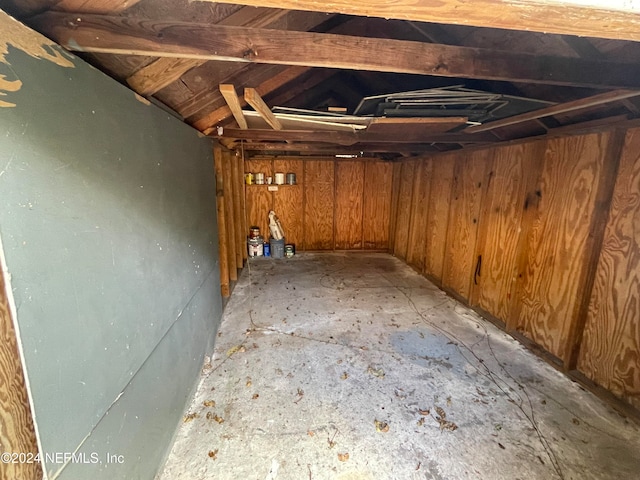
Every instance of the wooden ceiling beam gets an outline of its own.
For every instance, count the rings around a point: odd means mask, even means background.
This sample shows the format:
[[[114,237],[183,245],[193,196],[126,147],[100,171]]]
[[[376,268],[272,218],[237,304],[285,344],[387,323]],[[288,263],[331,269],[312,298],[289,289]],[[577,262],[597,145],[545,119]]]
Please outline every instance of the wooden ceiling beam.
[[[640,65],[599,62],[586,59],[551,57],[457,46],[429,44],[418,42],[317,33],[259,29],[214,25],[154,21],[98,15],[72,15],[49,12],[38,17],[35,22],[43,32],[68,49],[75,51],[156,56],[278,64],[427,75],[461,78],[475,78],[548,84],[595,87],[640,88]]]
[[[596,95],[548,107],[517,115],[475,126],[467,127],[464,132],[474,134],[538,119],[550,116],[584,109],[633,97],[640,96],[640,91],[621,90],[617,90]]]
[[[137,71],[126,79],[129,86],[141,95],[146,96],[152,95],[177,80],[188,71],[205,63],[207,61],[188,58],[160,58]],[[288,13],[286,10],[273,10],[262,8],[245,7],[217,23],[221,25],[256,27],[266,27],[274,23]]]
[[[343,146],[309,143],[296,143],[292,144],[280,143],[268,143],[264,142],[256,143],[251,143],[245,142],[241,147],[246,151],[271,151],[316,153],[339,154],[358,154],[362,152],[369,153],[400,153],[409,152],[416,153],[433,151],[434,147],[430,144],[405,144],[392,143],[358,144],[347,146]]]
[[[347,146],[357,143],[387,143],[394,142],[399,144],[404,143],[494,143],[498,140],[492,134],[470,135],[462,133],[438,133],[434,134],[426,133],[399,136],[394,134],[372,134],[365,131],[352,132],[295,130],[241,129],[223,128],[221,135],[214,131],[211,136],[217,138],[231,138],[241,140],[268,141],[280,141],[321,142]]]
[[[234,86],[230,84],[222,84],[218,87],[220,91],[231,111],[236,121],[241,129],[248,129],[247,122],[242,111],[242,108],[239,100]]]
[[[321,0],[230,0],[225,3],[347,14],[394,19],[506,29],[636,41],[640,40],[640,14],[639,7],[619,0],[585,3],[563,0],[475,0],[471,1],[449,0],[415,0],[371,1],[335,0],[328,2]],[[199,0],[219,2],[220,0]]]

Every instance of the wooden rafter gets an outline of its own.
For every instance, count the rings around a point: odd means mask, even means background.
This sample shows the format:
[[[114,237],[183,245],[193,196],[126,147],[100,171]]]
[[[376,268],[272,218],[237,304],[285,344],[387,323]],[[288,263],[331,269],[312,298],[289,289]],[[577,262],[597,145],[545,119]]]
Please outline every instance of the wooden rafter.
[[[295,65],[466,78],[479,78],[495,80],[578,86],[628,88],[640,87],[640,65],[596,62],[587,59],[551,57],[457,46],[427,44],[418,42],[329,34],[260,29],[214,25],[152,21],[108,16],[46,13],[35,21],[43,31],[66,48],[77,51],[175,57]]]
[[[255,89],[261,96],[269,93],[281,87],[296,78],[300,75],[308,70],[304,67],[289,67],[279,74],[269,77],[258,85]],[[208,134],[207,130],[223,121],[231,115],[231,112],[227,105],[222,105],[214,110],[199,118],[192,123],[194,127]],[[244,98],[241,98],[241,104],[245,103]]]
[[[140,94],[146,96],[153,94],[177,80],[188,71],[205,63],[207,61],[188,58],[159,58],[136,72],[126,80],[130,87]],[[286,10],[272,10],[260,8],[245,7],[219,22],[220,25],[225,25],[253,27],[266,27],[274,23],[288,13]]]
[[[246,129],[248,128],[246,120],[242,111],[242,108],[239,100],[234,86],[230,84],[220,84],[219,89],[231,111],[236,121],[241,129]]]
[[[599,94],[585,98],[556,105],[509,117],[481,125],[473,126],[466,128],[463,132],[472,133],[477,133],[517,124],[550,116],[584,109],[633,97],[640,96],[640,91],[620,90]]]
[[[265,102],[263,100],[257,91],[253,88],[245,88],[244,97],[246,102],[253,107],[256,112],[275,130],[282,130],[282,125]]]
[[[612,2],[603,1],[589,4],[572,1],[554,0],[476,0],[463,2],[458,0],[441,0],[437,2],[429,0],[365,1],[341,0],[333,0],[329,2],[318,0],[234,0],[227,2],[244,5],[326,12],[416,21],[529,31],[637,41],[640,41],[640,17],[638,7],[627,2],[627,8],[633,7],[633,11],[626,11],[612,7]],[[220,0],[199,0],[218,2]]]

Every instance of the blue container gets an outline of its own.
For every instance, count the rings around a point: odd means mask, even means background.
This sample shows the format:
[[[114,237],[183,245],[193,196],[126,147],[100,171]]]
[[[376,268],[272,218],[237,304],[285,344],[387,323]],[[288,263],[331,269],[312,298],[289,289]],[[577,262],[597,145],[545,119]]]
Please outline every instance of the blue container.
[[[268,242],[264,242],[263,249],[263,253],[265,257],[270,257],[270,243]]]

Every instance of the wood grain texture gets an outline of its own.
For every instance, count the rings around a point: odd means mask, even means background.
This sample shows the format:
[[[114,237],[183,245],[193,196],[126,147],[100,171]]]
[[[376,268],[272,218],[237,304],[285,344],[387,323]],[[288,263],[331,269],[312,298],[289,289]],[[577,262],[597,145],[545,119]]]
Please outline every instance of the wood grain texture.
[[[428,206],[428,217],[426,229],[425,272],[438,281],[442,281],[443,270],[447,239],[449,216],[455,160],[455,153],[438,157],[433,159],[431,188]]]
[[[285,233],[286,242],[295,244],[297,252],[305,249],[304,242],[303,226],[304,224],[303,189],[304,169],[303,160],[297,159],[280,159],[276,158],[273,162],[275,172],[285,173],[296,173],[296,185],[288,185],[280,186],[278,191],[273,193],[274,201],[274,209],[280,220]]]
[[[389,237],[393,171],[393,164],[386,162],[365,162],[363,206],[363,237],[364,249],[389,249]]]
[[[237,281],[238,277],[237,254],[238,247],[237,243],[236,224],[237,220],[235,216],[234,206],[233,191],[232,162],[234,157],[234,153],[226,149],[222,149],[222,164],[224,200],[225,210],[225,219],[227,226],[226,232],[227,236],[227,243],[229,263],[229,277],[231,281]]]
[[[304,245],[306,250],[332,250],[334,246],[334,207],[335,203],[334,192],[334,160],[310,160],[305,162],[304,183],[304,202],[305,206],[304,217]]]
[[[231,111],[234,118],[238,124],[240,129],[246,129],[248,128],[246,120],[242,111],[242,107],[239,100],[238,96],[233,85],[229,84],[220,84],[219,87],[220,92],[224,98],[228,106]]]
[[[236,249],[236,265],[238,269],[242,269],[244,265],[244,261],[248,255],[246,245],[246,229],[244,226],[244,212],[241,205],[241,196],[244,196],[243,179],[243,173],[241,173],[242,163],[239,153],[231,152],[230,160],[231,166],[231,176],[232,182],[231,186],[233,199],[234,225]]]
[[[249,231],[247,223],[246,194],[246,190],[244,174],[244,170],[245,160],[243,156],[244,152],[241,152],[241,156],[238,159],[238,169],[239,183],[240,201],[241,219],[240,223],[243,242],[248,235]],[[245,261],[248,257],[248,251],[245,245],[243,248],[243,258]]]
[[[389,251],[394,253],[395,249],[397,228],[397,216],[401,182],[402,163],[397,162],[393,163],[392,178],[392,192],[390,214],[389,237]]]
[[[190,58],[194,59],[262,63],[270,64],[428,75],[458,78],[479,78],[491,80],[514,81],[560,85],[626,88],[637,88],[640,84],[640,65],[607,63],[579,58],[553,57],[476,48],[388,39],[319,33],[276,30],[182,22],[136,21],[115,16],[48,12],[34,19],[34,24],[45,34],[71,51]],[[363,56],[363,51],[377,53]]]
[[[127,83],[137,92],[142,95],[152,95],[177,80],[190,70],[202,65],[206,61],[184,58],[160,58],[142,68],[126,79]],[[221,20],[218,24],[227,25],[241,25],[253,27],[263,27],[271,24],[287,13],[282,10],[272,10],[260,8],[250,8],[246,7]]]
[[[625,142],[626,131],[621,129],[610,130],[608,142],[604,154],[603,165],[594,202],[594,208],[589,227],[589,233],[585,246],[586,253],[581,271],[576,281],[580,286],[574,314],[575,320],[570,324],[567,335],[563,359],[565,371],[575,370],[588,314],[591,293],[593,289],[599,258],[603,243],[618,170]]]
[[[417,161],[406,161],[402,163],[400,175],[400,181],[396,217],[395,238],[393,254],[405,261],[407,255],[409,231],[411,220],[411,210],[415,172]]]
[[[454,172],[448,229],[442,281],[443,285],[459,294],[463,298],[469,300],[471,287],[477,262],[476,251],[476,243],[482,196],[487,178],[490,150],[480,150],[457,156]]]
[[[598,265],[578,362],[578,369],[589,378],[640,409],[640,319],[638,315],[640,305],[640,128],[628,131],[612,200],[610,212]]]
[[[511,303],[516,287],[519,235],[523,208],[526,192],[526,175],[536,175],[536,169],[531,167],[537,153],[534,143],[527,143],[493,149],[492,154],[492,164],[480,220],[476,255],[482,255],[481,270],[477,285],[472,284],[471,304],[478,306],[506,324],[511,312]]]
[[[268,216],[269,211],[273,209],[273,193],[269,192],[266,185],[246,185],[245,189],[246,195],[246,222],[247,228],[254,226],[258,226],[262,235],[265,239],[269,239]],[[272,159],[252,160],[245,161],[244,172],[264,173],[265,177],[272,176],[274,172]],[[248,235],[248,230],[244,235]]]
[[[428,213],[428,204],[430,196],[432,169],[432,162],[428,160],[423,160],[418,162],[417,170],[414,180],[414,192],[411,213],[413,219],[410,226],[406,262],[421,272],[424,272],[426,247],[426,237]]]
[[[38,449],[33,421],[21,362],[18,349],[16,334],[10,310],[6,292],[8,286],[4,280],[2,269],[0,269],[0,438],[0,452],[21,452],[37,454]],[[42,470],[39,463],[3,463],[0,469],[0,480],[12,480],[16,479],[35,480],[42,478]]]
[[[219,256],[220,268],[221,293],[223,297],[229,297],[230,292],[229,256],[226,214],[226,210],[224,194],[224,185],[223,162],[222,148],[219,145],[214,147],[214,164],[216,180],[216,197],[217,211]]]
[[[335,249],[361,249],[363,245],[363,208],[365,163],[361,161],[336,161],[335,196]]]
[[[590,223],[602,170],[602,165],[609,134],[594,134],[549,140],[546,148],[542,177],[538,188],[539,200],[538,211],[527,240],[526,262],[524,270],[520,271],[522,286],[517,299],[517,329],[526,336],[558,358],[564,358],[568,332],[575,319],[576,304],[583,286],[578,281],[585,258]]]
[[[601,5],[576,4],[572,5],[532,0],[525,0],[517,2],[507,2],[500,0],[475,0],[471,2],[462,2],[454,0],[442,0],[436,3],[430,0],[409,0],[365,2],[354,2],[350,0],[334,0],[328,3],[320,0],[238,0],[233,3],[245,5],[338,13],[356,15],[447,24],[468,25],[481,27],[498,28],[616,39],[640,40],[640,21],[636,12],[616,11]]]

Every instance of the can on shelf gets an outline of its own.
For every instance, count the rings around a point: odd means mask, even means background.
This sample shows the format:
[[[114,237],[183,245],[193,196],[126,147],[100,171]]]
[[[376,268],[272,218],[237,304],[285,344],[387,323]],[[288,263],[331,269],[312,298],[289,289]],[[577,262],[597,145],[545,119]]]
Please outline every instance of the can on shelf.
[[[264,173],[255,173],[255,183],[258,185],[263,185],[265,182],[265,177]]]
[[[249,172],[248,172],[246,173],[245,174],[245,183],[248,185],[252,185],[253,183],[254,178],[253,173]]]
[[[253,239],[259,237],[260,235],[260,228],[257,226],[251,226],[250,229],[249,234],[249,238]]]

